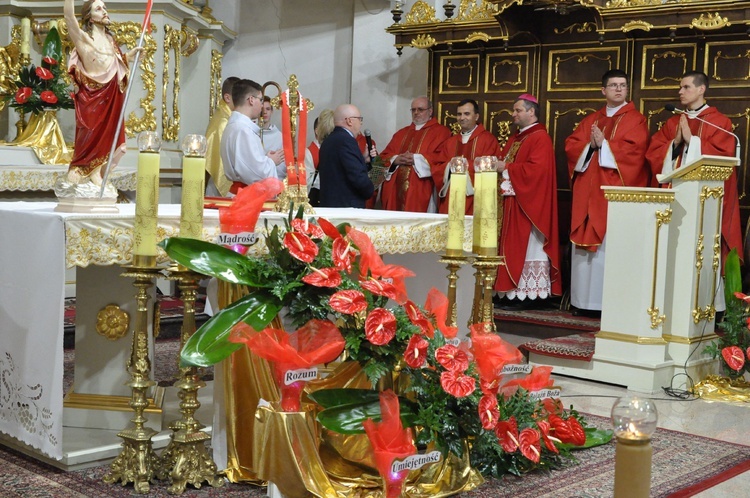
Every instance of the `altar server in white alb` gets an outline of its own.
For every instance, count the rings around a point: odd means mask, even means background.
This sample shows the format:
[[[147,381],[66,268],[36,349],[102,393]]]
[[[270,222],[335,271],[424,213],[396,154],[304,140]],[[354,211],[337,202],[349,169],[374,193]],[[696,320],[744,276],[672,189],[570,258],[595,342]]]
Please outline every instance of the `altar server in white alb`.
[[[265,153],[259,136],[261,130],[253,120],[259,117],[262,110],[262,87],[252,80],[243,79],[235,83],[232,89],[232,99],[235,107],[224,131],[221,142],[221,156],[226,176],[233,182],[230,192],[236,194],[238,189],[266,178],[278,178],[277,167],[284,159],[283,150],[277,150]]]

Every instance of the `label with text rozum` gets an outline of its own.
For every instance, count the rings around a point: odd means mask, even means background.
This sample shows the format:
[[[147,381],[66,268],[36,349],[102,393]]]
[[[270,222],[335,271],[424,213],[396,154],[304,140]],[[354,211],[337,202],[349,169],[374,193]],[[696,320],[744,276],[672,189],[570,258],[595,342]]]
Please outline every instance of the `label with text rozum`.
[[[296,382],[301,381],[308,381],[312,380],[317,379],[318,373],[317,368],[312,368],[310,369],[304,369],[290,370],[285,372],[284,377],[284,381],[285,385],[290,385]]]

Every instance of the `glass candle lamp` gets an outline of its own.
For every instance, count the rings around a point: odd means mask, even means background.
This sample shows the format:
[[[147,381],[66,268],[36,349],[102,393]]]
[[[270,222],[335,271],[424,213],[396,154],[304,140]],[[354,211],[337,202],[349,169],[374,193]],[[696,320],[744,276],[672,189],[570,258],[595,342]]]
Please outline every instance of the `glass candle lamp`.
[[[611,417],[615,435],[617,440],[615,462],[615,483],[614,498],[647,498],[650,494],[650,485],[652,454],[651,437],[657,428],[658,414],[654,403],[650,400],[638,397],[624,397],[618,399],[612,408]]]

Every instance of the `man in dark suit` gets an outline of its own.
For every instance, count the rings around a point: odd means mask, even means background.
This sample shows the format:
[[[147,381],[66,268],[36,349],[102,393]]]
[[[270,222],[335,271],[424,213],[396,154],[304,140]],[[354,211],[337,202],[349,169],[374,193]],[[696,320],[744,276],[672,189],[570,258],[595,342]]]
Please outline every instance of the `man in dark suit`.
[[[365,208],[365,202],[373,195],[374,186],[367,173],[367,166],[356,140],[361,128],[363,119],[358,108],[350,104],[346,104],[338,106],[334,112],[334,130],[321,144],[318,170],[320,179],[320,207],[344,207]],[[374,149],[370,155],[378,153]]]

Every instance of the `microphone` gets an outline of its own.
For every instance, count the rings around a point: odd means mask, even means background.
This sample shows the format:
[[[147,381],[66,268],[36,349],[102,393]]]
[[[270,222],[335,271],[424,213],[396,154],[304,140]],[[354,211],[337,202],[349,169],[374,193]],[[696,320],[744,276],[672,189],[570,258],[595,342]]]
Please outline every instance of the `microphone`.
[[[364,131],[364,135],[366,140],[367,148],[367,155],[369,155],[372,150],[373,146],[372,144],[371,133],[369,129],[365,129]]]
[[[700,121],[726,133],[730,135],[735,138],[736,144],[736,152],[735,157],[740,165],[740,157],[741,151],[740,140],[738,135],[712,123],[697,116],[691,116],[687,112],[677,108],[671,104],[666,104],[664,107],[665,110],[676,114],[684,114],[690,119],[695,119]]]

